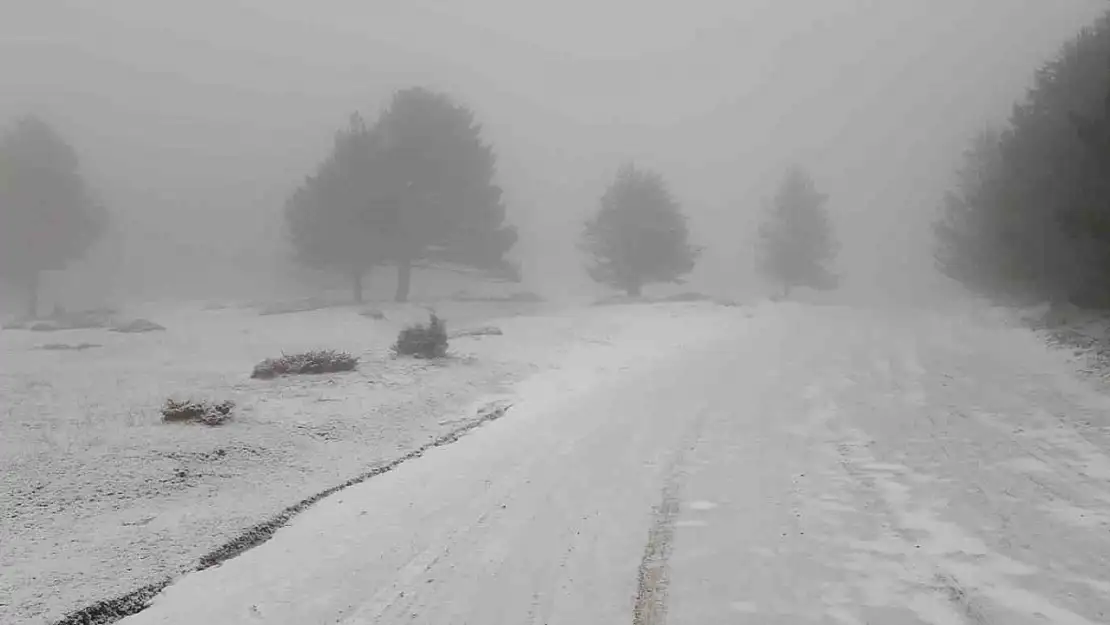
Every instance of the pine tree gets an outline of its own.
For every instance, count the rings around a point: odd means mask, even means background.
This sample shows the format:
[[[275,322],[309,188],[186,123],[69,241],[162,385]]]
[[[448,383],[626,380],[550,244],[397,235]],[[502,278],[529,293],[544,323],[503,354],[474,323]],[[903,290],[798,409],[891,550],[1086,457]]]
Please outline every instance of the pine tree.
[[[83,256],[106,227],[107,213],[94,198],[80,172],[79,160],[74,150],[46,123],[35,117],[27,117],[18,121],[0,140],[0,277],[25,288],[27,296],[27,313],[33,318],[37,313],[41,271],[62,270]]]
[[[484,269],[498,269],[504,264],[504,256],[517,241],[516,229],[505,224],[506,210],[502,200],[502,189],[494,183],[496,172],[496,157],[491,146],[482,140],[482,129],[469,109],[453,102],[449,96],[420,88],[410,88],[397,93],[377,124],[383,143],[384,166],[390,191],[386,193],[388,200],[380,205],[384,239],[388,244],[390,258],[398,268],[397,301],[404,301],[409,295],[413,262],[421,260],[452,262]]]
[[[364,277],[373,267],[386,261],[388,253],[381,235],[382,191],[387,188],[380,137],[373,129],[367,127],[360,115],[353,114],[347,127],[337,133],[331,154],[286,202],[286,223],[297,260],[309,267],[340,272],[350,278],[354,300],[362,302]]]
[[[974,290],[1009,298],[1061,301],[1099,307],[1110,305],[1110,94],[1110,13],[1065,45],[1058,56],[1039,69],[1025,98],[1014,106],[1008,125],[998,134],[997,143],[984,160],[979,139],[969,151],[956,189],[949,195],[946,210],[936,227],[938,254],[942,271]],[[983,170],[985,162],[990,175],[965,175]]]
[[[935,256],[938,268],[947,277],[983,290],[992,290],[998,287],[1003,272],[1001,262],[1007,250],[996,238],[990,224],[1000,217],[994,213],[1003,207],[996,195],[998,179],[1001,174],[1002,155],[1000,150],[1002,137],[996,130],[988,129],[977,135],[970,148],[965,152],[963,165],[957,173],[957,187],[945,195],[943,215],[934,225],[936,244]]]
[[[788,296],[791,289],[802,286],[819,289],[830,289],[836,286],[837,280],[827,267],[837,251],[830,223],[825,208],[828,197],[818,191],[810,174],[801,167],[792,167],[787,173],[780,186],[766,220],[761,226],[760,268],[766,277],[782,286],[784,295]]]
[[[506,210],[502,202],[502,190],[495,183],[496,159],[491,146],[483,142],[480,127],[469,109],[455,104],[448,96],[419,88],[396,92],[389,106],[371,128],[357,114],[337,136],[333,152],[289,199],[286,210],[287,224],[299,259],[308,266],[343,271],[350,275],[356,299],[361,299],[362,278],[372,267],[390,262],[398,268],[396,301],[406,301],[410,290],[412,266],[419,261],[459,263],[481,269],[498,270],[505,266],[504,254],[517,242],[516,229],[505,224]]]
[[[596,282],[622,290],[633,296],[638,296],[646,284],[666,282],[679,283],[696,265],[702,249],[690,244],[687,219],[659,173],[627,164],[622,166],[601,199],[599,212],[585,226],[581,248],[590,258],[588,273]]]

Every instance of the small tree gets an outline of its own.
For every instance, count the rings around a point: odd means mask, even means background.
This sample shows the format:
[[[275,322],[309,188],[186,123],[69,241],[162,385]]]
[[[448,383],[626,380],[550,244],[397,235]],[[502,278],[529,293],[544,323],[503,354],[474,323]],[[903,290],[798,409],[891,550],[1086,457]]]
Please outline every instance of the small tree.
[[[375,265],[385,261],[387,251],[381,237],[379,194],[384,167],[381,162],[380,137],[356,114],[351,116],[348,126],[337,133],[332,153],[287,201],[285,215],[288,232],[298,261],[309,267],[340,272],[350,277],[354,301],[362,302],[364,277]]]
[[[791,288],[803,286],[820,289],[834,288],[837,281],[826,265],[836,254],[836,245],[825,208],[827,196],[818,192],[811,176],[802,167],[792,167],[780,185],[767,219],[760,228],[761,244],[760,268],[766,277],[782,286],[784,296],[788,296]]]
[[[950,278],[976,289],[992,290],[1002,286],[1005,270],[997,261],[1004,257],[1007,250],[997,242],[997,232],[991,228],[991,222],[998,219],[997,210],[1004,210],[1005,203],[998,198],[1002,159],[1000,134],[991,128],[978,134],[964,154],[964,163],[958,172],[956,188],[945,195],[942,215],[933,227],[936,246],[934,254],[940,272]]]
[[[660,174],[627,164],[620,168],[615,178],[602,197],[599,211],[585,226],[580,247],[590,258],[588,273],[595,281],[624,291],[633,296],[640,295],[643,286],[650,283],[669,282],[677,283],[694,268],[702,250],[690,244],[687,220]]]
[[[32,317],[37,314],[41,271],[61,270],[84,255],[106,226],[106,211],[97,203],[82,177],[76,152],[49,125],[35,117],[27,117],[18,121],[0,140],[0,277],[27,290],[27,314]]]
[[[399,91],[379,120],[378,129],[382,136],[388,201],[379,205],[383,236],[389,247],[389,256],[398,268],[397,301],[406,301],[410,290],[412,265],[415,261],[424,260],[453,262],[481,269],[495,269],[502,266],[505,255],[518,239],[515,228],[505,224],[506,210],[502,200],[502,189],[495,184],[496,158],[491,146],[483,141],[481,127],[470,110],[453,102],[449,96],[420,88]]]

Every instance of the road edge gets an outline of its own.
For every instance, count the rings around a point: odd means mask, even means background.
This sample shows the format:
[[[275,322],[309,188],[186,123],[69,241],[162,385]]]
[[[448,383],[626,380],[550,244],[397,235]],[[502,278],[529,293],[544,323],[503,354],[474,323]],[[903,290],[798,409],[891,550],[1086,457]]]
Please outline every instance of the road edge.
[[[100,601],[68,613],[51,625],[109,625],[145,610],[159,593],[179,579],[187,575],[217,566],[269,541],[278,530],[286,525],[295,517],[320,501],[340,491],[391,471],[407,462],[421,457],[433,449],[454,443],[473,430],[503,417],[514,404],[507,401],[495,401],[482,406],[477,412],[477,416],[465,424],[422,445],[411,451],[361,473],[335,486],[327,488],[285,508],[269,519],[253,526],[201,557],[195,566],[181,572],[178,576],[165,578],[124,594]]]

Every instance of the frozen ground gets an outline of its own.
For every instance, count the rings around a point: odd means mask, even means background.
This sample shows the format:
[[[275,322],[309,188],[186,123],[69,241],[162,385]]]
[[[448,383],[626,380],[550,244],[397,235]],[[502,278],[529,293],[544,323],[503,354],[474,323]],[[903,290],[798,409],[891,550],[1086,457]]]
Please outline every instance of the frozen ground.
[[[458,339],[452,342],[452,358],[442,365],[388,357],[388,347],[402,325],[428,315],[420,306],[384,306],[385,320],[368,319],[349,307],[266,317],[249,308],[132,310],[169,328],[164,332],[125,334],[96,330],[53,332],[3,331],[0,339],[0,623],[46,623],[68,611],[181,572],[221,544],[291,504],[418,447],[475,419],[479,408],[509,393],[515,382],[559,365],[568,352],[585,346],[603,350],[627,332],[623,315],[610,308],[590,308],[571,313],[540,304],[447,302],[436,305],[451,330],[496,324],[505,335]],[[312,348],[338,348],[359,355],[363,365],[352,373],[261,381],[248,378],[253,365],[264,358]],[[169,396],[232,399],[239,405],[233,423],[219,428],[161,423],[159,407]],[[42,350],[49,343],[100,345],[80,351]],[[633,341],[650,340],[641,327]]]
[[[267,623],[583,624],[674,624],[1093,625],[1110,622],[1110,400],[1076,376],[1068,353],[1049,351],[1033,333],[976,315],[866,311],[848,308],[784,304],[747,310],[690,306],[672,320],[663,312],[625,309],[611,350],[577,340],[560,363],[516,385],[511,418],[498,419],[461,440],[320,502],[275,535],[273,540],[223,565],[184,577],[155,598],[151,607],[123,621],[126,625]]]

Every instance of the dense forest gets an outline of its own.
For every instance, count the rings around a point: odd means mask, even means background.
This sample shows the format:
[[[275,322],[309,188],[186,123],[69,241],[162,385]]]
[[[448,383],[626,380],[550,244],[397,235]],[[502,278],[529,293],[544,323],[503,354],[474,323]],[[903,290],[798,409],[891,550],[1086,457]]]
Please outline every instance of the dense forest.
[[[1007,124],[985,129],[973,138],[963,158],[955,188],[947,194],[942,217],[936,224],[937,260],[941,272],[974,290],[1007,301],[1040,301],[1065,302],[1084,307],[1110,308],[1110,13],[1066,44],[1057,56],[1038,70],[1026,98],[1014,106]]]

